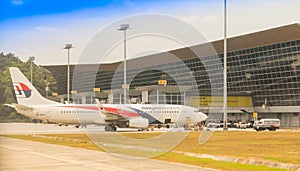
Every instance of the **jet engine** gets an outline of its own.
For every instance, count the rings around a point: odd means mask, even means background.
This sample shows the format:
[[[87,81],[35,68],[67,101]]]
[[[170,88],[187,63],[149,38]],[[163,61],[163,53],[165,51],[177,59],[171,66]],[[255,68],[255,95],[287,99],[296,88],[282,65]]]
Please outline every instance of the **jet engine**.
[[[131,128],[148,128],[149,124],[149,123],[148,119],[140,117],[136,117],[138,118],[130,118],[128,122],[128,127]]]

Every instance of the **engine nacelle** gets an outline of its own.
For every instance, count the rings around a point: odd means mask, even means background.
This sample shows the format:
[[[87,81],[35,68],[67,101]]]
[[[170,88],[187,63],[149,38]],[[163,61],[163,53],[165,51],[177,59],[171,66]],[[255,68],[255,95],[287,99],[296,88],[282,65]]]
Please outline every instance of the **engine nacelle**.
[[[149,123],[148,119],[140,117],[136,117],[138,118],[130,118],[128,122],[128,127],[131,128],[148,128],[149,124]]]

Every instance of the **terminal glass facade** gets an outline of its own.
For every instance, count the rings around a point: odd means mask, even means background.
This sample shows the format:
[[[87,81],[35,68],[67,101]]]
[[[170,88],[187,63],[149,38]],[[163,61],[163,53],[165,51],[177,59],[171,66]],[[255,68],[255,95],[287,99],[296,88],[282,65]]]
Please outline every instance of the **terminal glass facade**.
[[[300,106],[300,40],[293,41],[285,42],[247,49],[231,52],[228,55],[228,92],[241,92],[246,91],[252,92],[254,99],[254,106],[260,106],[266,102],[270,106]]]
[[[270,106],[300,106],[300,40],[294,40],[292,41],[284,42],[234,51],[228,52],[228,72],[227,77],[228,89],[228,93],[251,93],[253,96],[253,106],[261,106],[266,103]],[[172,62],[165,64],[161,64],[144,68],[142,72],[140,69],[128,70],[127,74],[128,82],[130,85],[130,89],[134,89],[138,87],[145,86],[158,85],[157,81],[163,79],[167,80],[167,86],[188,86],[192,84],[191,79],[187,79],[185,75],[191,75],[197,83],[199,94],[209,94],[216,91],[220,96],[223,91],[223,73],[219,72],[224,68],[220,68],[216,65],[219,61],[223,62],[223,53],[216,56],[208,56],[197,58],[191,58],[182,62]],[[92,73],[86,72],[82,72],[76,78],[77,92],[88,92],[92,91],[90,84],[94,84],[94,87],[101,87],[101,90],[108,90],[119,89],[123,83],[123,71],[119,72],[111,71],[99,71],[94,78]],[[174,93],[174,95],[171,93],[164,95],[160,95],[159,100],[165,103],[173,103],[184,104],[183,94]],[[59,89],[59,94],[65,94],[66,76],[60,70],[60,74],[53,74],[58,81]],[[156,91],[150,91],[151,102],[155,101]],[[86,80],[94,80],[92,83]],[[214,73],[209,75],[208,73]]]
[[[268,106],[300,106],[300,40],[296,40],[294,41],[284,42],[275,44],[228,52],[228,93],[251,93],[253,96],[253,102],[254,106],[262,106],[266,101]],[[168,85],[175,85],[177,84],[171,76],[160,72],[160,68],[165,68],[176,77],[176,79],[181,81],[183,85],[187,86],[191,84],[189,80],[185,80],[185,73],[180,69],[185,67],[184,65],[188,66],[189,70],[194,76],[198,86],[199,94],[208,94],[212,91],[222,93],[223,89],[223,75],[218,72],[216,74],[213,78],[208,75],[207,65],[214,69],[217,71],[221,69],[214,65],[217,63],[216,58],[213,58],[209,57],[196,58],[185,60],[184,63],[171,63],[154,66],[143,69],[147,71],[139,75],[140,70],[128,71],[128,79],[133,81],[129,87],[133,88],[141,86],[157,85],[157,80],[164,79],[168,80]],[[114,85],[122,85],[123,81],[123,74],[119,73],[118,77],[114,77],[116,84]],[[98,86],[110,88],[119,88],[117,87],[110,87],[110,81],[106,80]],[[223,54],[219,54],[219,60],[223,62]],[[211,87],[212,81],[216,85],[216,89]],[[104,81],[104,76],[99,77]],[[105,78],[112,78],[112,74],[110,76]],[[206,64],[206,68],[204,67],[203,62]],[[138,75],[136,78],[131,78],[137,75]]]

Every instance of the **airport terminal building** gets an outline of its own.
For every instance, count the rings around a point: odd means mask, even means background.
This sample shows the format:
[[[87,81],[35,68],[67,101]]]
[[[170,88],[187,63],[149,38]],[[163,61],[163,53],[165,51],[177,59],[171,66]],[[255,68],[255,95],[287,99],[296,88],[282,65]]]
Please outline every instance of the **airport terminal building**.
[[[285,26],[230,38],[228,40],[227,68],[228,116],[228,121],[252,121],[252,113],[257,112],[259,118],[280,118],[283,127],[300,127],[300,23]],[[145,103],[182,104],[197,107],[203,112],[209,114],[209,118],[222,120],[223,72],[223,40],[212,42],[142,57],[132,59],[127,61],[127,82],[129,91],[128,103]],[[92,103],[95,96],[108,103],[123,103],[123,62],[117,62],[109,64],[87,64],[71,65],[71,81],[72,99],[74,103]],[[67,65],[45,66],[53,75],[57,82],[59,96],[62,100],[66,97],[67,83]]]

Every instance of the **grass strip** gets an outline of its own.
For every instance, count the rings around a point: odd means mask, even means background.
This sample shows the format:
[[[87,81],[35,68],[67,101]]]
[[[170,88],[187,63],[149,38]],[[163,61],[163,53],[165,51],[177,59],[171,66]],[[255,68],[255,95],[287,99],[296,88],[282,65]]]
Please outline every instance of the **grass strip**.
[[[184,156],[173,152],[169,152],[162,155],[155,158],[155,159],[162,160],[170,162],[174,162],[187,164],[210,168],[219,169],[229,171],[278,171],[286,171],[286,169],[270,168],[272,167],[254,165],[248,164],[243,164],[231,162],[222,161],[218,161],[210,159],[204,158],[195,158],[197,157]]]
[[[247,171],[258,170],[265,171],[263,170],[274,171],[285,171],[285,169],[281,169],[273,168],[265,166],[260,166],[249,164],[243,164],[231,162],[221,161],[217,161],[212,159],[192,157],[178,154],[173,152],[168,152],[154,158],[154,159],[167,161],[194,165],[202,167],[214,168],[217,169],[235,171]],[[89,139],[87,135],[83,134],[48,134],[44,135],[2,135],[2,136],[21,139],[34,141],[52,144],[68,146],[87,149],[92,150],[103,151],[100,147],[96,145],[91,141]],[[145,139],[145,134],[141,136]],[[135,138],[138,135],[134,135]]]

